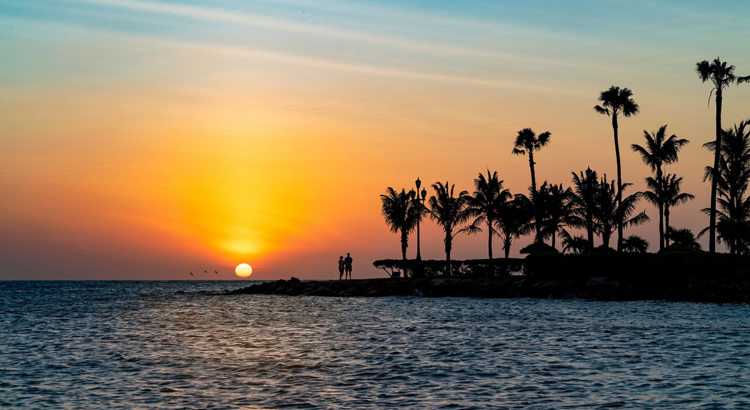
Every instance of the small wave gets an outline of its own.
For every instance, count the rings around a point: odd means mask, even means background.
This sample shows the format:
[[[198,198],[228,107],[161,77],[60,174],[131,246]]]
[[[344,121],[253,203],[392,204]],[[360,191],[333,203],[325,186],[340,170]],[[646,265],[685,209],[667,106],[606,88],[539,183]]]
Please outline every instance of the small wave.
[[[0,320],[0,405],[19,408],[94,408],[108,407],[135,408],[523,408],[633,407],[638,408],[750,408],[750,381],[748,307],[699,304],[669,304],[649,302],[582,302],[574,301],[400,298],[296,298],[267,295],[244,295],[216,298],[226,284],[178,282],[129,282],[96,284],[43,284],[42,291],[32,283],[0,285],[0,307],[6,316]]]

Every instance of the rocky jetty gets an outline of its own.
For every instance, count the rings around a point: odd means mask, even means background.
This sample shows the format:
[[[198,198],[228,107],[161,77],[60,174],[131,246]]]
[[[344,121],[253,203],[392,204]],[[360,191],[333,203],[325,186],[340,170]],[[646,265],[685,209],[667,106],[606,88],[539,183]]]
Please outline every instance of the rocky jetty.
[[[355,280],[301,281],[295,278],[262,283],[223,293],[225,295],[256,294],[267,294],[295,296],[374,297],[397,296],[510,298],[579,299],[609,301],[649,300],[682,301],[718,303],[750,303],[750,281],[743,275],[710,280],[706,279],[686,279],[682,281],[669,281],[647,280],[637,281],[599,277],[589,277],[566,280],[556,280],[519,276],[499,278],[456,278],[414,279],[373,279]]]

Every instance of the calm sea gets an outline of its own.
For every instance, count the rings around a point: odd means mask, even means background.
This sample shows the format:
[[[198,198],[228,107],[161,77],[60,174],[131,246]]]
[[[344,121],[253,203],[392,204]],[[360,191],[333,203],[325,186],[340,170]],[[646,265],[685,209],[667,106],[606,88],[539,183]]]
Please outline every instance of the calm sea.
[[[553,300],[390,297],[386,298],[341,298],[250,295],[214,296],[199,292],[247,287],[247,282],[0,282],[0,406],[23,408],[339,408],[535,408],[631,408],[635,409],[750,408],[750,307],[743,305],[711,305],[686,303],[557,301]]]

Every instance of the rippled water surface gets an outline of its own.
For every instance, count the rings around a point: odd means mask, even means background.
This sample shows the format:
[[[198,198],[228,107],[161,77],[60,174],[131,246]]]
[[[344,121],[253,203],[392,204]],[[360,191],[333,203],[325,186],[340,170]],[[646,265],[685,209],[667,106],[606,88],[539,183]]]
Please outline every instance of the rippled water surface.
[[[0,282],[0,405],[21,408],[445,408],[750,408],[750,307],[743,305],[710,305],[683,303],[554,301],[550,300],[391,297],[387,298],[341,298],[250,295],[211,296],[198,291],[235,289],[247,283],[213,282]]]

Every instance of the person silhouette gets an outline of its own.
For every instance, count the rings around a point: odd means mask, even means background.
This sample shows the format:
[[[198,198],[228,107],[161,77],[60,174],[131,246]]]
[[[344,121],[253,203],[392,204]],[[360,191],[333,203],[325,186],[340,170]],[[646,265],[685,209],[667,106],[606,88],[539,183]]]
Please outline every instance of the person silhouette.
[[[353,260],[350,255],[350,253],[347,253],[347,257],[344,259],[345,269],[345,273],[348,277],[348,279],[351,279],[352,269],[352,264]]]
[[[344,275],[345,267],[344,257],[342,256],[341,255],[338,261],[338,269],[340,274],[339,279],[340,280],[341,280],[343,275]]]

